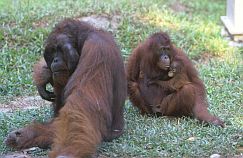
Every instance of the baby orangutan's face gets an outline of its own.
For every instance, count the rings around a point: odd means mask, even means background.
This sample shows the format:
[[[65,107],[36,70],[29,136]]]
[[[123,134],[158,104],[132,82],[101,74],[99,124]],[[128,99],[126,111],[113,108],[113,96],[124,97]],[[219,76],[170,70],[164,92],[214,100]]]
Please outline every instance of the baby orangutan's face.
[[[169,69],[168,76],[172,78],[173,77],[175,76],[178,71],[177,70],[177,69],[179,65],[180,64],[176,62],[172,62]]]
[[[168,74],[168,76],[172,78],[173,77],[177,74],[181,73],[183,70],[181,69],[184,69],[184,64],[182,62],[178,61],[173,61],[170,66]]]

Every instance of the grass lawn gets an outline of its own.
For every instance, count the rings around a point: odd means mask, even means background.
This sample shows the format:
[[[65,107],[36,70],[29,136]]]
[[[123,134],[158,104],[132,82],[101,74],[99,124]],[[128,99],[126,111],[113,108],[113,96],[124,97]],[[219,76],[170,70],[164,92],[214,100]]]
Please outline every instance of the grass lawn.
[[[33,85],[31,74],[33,65],[42,55],[44,41],[54,25],[65,17],[72,17],[79,18],[92,15],[101,15],[110,18],[118,16],[118,25],[116,29],[107,29],[112,31],[122,51],[125,60],[138,43],[154,32],[160,30],[168,32],[176,45],[184,50],[194,62],[207,88],[209,105],[209,111],[223,119],[226,123],[226,128],[202,125],[197,120],[188,118],[173,118],[163,117],[157,118],[141,116],[128,100],[125,106],[126,130],[124,135],[110,143],[103,143],[99,149],[101,155],[109,157],[207,157],[215,153],[226,156],[243,155],[243,100],[242,67],[242,55],[243,49],[230,47],[220,34],[222,26],[220,16],[225,15],[225,0],[193,0],[117,0],[72,0],[68,1],[62,0],[0,0],[0,7],[0,106],[8,103],[17,97],[38,95],[36,89]],[[2,142],[9,131],[15,128],[22,127],[35,119],[43,121],[50,117],[50,108],[46,106],[30,110],[17,110],[13,112],[0,112],[0,155],[12,152]],[[31,155],[45,155],[47,151],[38,150]]]

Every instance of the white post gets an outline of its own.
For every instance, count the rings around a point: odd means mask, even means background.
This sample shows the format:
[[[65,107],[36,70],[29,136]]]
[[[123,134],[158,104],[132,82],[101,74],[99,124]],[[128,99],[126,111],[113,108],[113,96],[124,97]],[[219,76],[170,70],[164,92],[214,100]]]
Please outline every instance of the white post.
[[[243,0],[227,0],[227,11],[226,16],[221,16],[221,19],[226,29],[229,33],[233,40],[238,41],[243,41]]]

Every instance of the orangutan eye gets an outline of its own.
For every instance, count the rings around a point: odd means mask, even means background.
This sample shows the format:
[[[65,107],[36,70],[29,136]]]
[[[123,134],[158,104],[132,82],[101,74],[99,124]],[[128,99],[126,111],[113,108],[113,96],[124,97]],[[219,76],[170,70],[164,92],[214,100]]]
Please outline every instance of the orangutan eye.
[[[16,130],[15,134],[18,138],[19,137],[21,136],[21,132],[17,131]]]
[[[162,46],[160,47],[161,51],[169,51],[170,50],[170,46]]]

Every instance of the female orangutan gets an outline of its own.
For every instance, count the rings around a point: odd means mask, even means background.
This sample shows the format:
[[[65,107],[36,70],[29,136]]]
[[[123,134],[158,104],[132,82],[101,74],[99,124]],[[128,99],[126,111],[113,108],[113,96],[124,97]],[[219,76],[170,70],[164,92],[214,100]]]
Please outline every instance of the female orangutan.
[[[225,123],[217,117],[210,114],[207,109],[208,104],[206,97],[206,93],[204,85],[192,63],[186,55],[186,54],[172,44],[168,35],[163,32],[159,32],[152,35],[135,49],[128,60],[127,69],[128,89],[129,97],[133,105],[139,108],[142,114],[152,114],[156,113],[160,115],[169,116],[193,116],[201,121],[215,124],[223,127]]]

